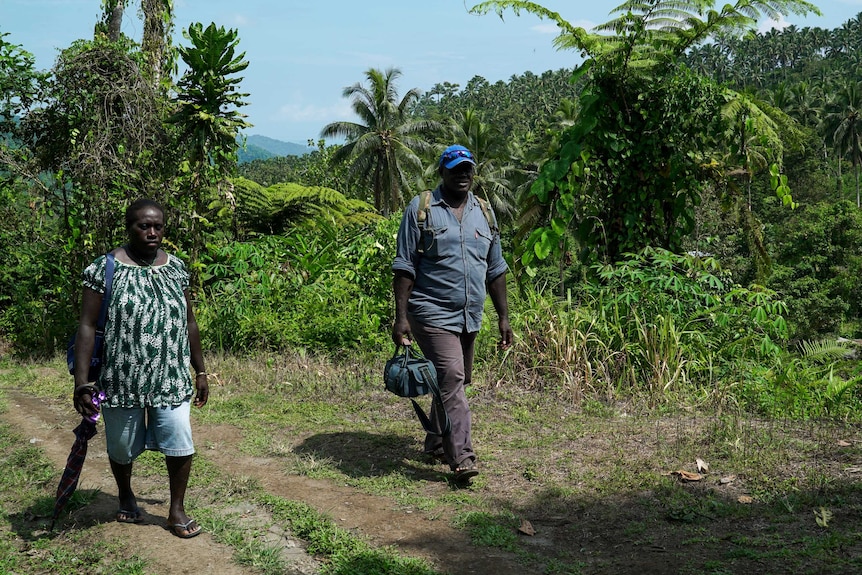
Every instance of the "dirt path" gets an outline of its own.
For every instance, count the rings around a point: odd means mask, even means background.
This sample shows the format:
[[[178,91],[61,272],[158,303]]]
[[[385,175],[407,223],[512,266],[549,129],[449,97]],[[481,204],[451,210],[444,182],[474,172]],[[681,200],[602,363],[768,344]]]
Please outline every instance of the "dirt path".
[[[524,573],[524,567],[510,554],[493,550],[478,549],[470,544],[466,533],[450,527],[448,516],[433,520],[397,507],[391,499],[369,495],[330,482],[285,474],[274,460],[241,455],[238,446],[242,438],[240,431],[234,427],[194,425],[195,441],[201,451],[206,446],[204,455],[230,477],[255,479],[268,493],[305,503],[335,519],[341,527],[359,533],[376,545],[397,547],[406,555],[425,558],[439,571],[457,575],[485,574],[514,575]],[[94,502],[74,514],[75,524],[101,524],[106,536],[133,540],[138,554],[149,562],[151,573],[217,573],[225,575],[243,575],[255,572],[232,563],[232,548],[218,543],[207,533],[187,541],[172,536],[163,527],[167,514],[167,480],[135,477],[133,484],[144,512],[144,523],[139,525],[121,524],[112,521],[116,508],[116,488],[111,475],[101,431],[91,442],[79,489],[99,490]],[[43,449],[48,459],[57,466],[59,478],[74,438],[70,431],[79,420],[69,406],[33,397],[15,390],[8,390],[9,409],[0,416],[20,434]],[[318,571],[318,563],[303,551],[303,544],[285,533],[271,530],[267,537],[273,543],[279,544],[295,575],[312,575]],[[254,506],[249,504],[247,521],[254,522]],[[182,556],[181,563],[166,560]]]

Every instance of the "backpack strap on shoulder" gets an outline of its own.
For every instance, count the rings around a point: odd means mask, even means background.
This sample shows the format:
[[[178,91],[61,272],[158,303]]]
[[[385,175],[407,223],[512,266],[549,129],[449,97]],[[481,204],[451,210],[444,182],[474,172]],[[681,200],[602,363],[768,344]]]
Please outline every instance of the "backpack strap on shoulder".
[[[478,196],[475,196],[479,203],[485,217],[489,225],[490,230],[494,233],[498,233],[499,231],[495,215],[493,211],[490,206],[488,201]]]
[[[420,230],[424,229],[427,220],[428,212],[430,205],[432,190],[426,190],[421,193],[417,213],[417,222]]]
[[[417,223],[420,233],[420,240],[416,250],[421,254],[425,252],[424,245],[423,236],[426,228],[430,206],[432,191],[430,190],[424,190],[420,195],[419,204],[417,210]]]

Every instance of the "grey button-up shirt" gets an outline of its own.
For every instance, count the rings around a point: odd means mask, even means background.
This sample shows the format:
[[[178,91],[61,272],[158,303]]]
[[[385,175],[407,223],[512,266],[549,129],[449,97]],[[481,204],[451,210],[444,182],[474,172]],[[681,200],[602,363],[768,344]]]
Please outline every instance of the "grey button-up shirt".
[[[416,196],[405,209],[397,236],[397,253],[392,265],[393,271],[404,271],[414,279],[414,285],[408,303],[408,314],[421,323],[459,333],[479,331],[486,297],[486,284],[507,271],[508,267],[502,255],[499,235],[492,231],[479,203],[471,191],[468,195],[461,222],[457,219],[443,201],[439,187],[432,192],[424,231],[420,232],[417,217],[420,196]]]

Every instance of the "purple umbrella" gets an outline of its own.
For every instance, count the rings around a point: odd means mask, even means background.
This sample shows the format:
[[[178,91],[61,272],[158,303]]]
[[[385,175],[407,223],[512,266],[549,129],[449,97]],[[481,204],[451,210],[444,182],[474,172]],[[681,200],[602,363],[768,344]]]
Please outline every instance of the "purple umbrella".
[[[92,416],[83,418],[81,422],[73,431],[76,438],[73,444],[62,476],[56,494],[56,500],[50,528],[52,530],[57,519],[77,487],[82,468],[87,454],[88,442],[97,432],[95,423],[99,417],[99,412]],[[104,392],[100,392],[91,399],[96,407],[106,398]]]

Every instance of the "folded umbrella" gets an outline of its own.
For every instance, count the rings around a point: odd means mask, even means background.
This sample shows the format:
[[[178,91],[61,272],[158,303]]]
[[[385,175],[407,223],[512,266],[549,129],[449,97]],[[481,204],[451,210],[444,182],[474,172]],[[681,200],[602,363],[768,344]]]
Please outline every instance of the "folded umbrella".
[[[97,413],[89,418],[85,417],[73,431],[76,439],[73,444],[67,459],[66,465],[57,490],[55,504],[50,529],[53,530],[56,521],[69,499],[76,490],[88,449],[88,442],[97,432],[95,423],[100,415]],[[101,401],[105,399],[104,392],[100,392],[92,398],[94,405],[98,406]]]

